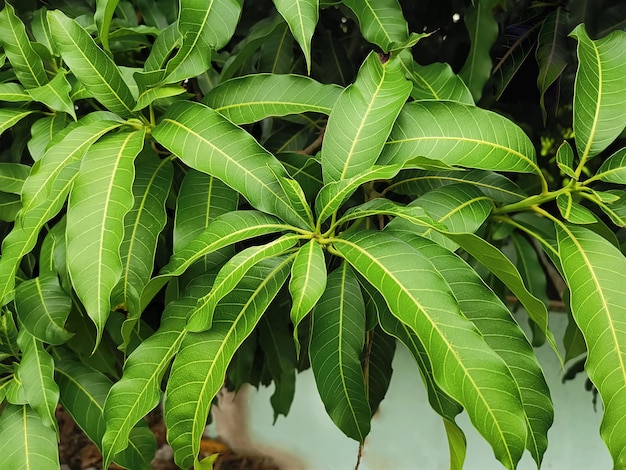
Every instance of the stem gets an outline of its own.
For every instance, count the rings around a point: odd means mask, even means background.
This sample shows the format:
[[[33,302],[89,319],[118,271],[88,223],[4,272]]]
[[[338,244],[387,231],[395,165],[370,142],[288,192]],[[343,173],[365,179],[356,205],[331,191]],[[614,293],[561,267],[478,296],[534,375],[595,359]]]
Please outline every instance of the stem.
[[[565,186],[555,191],[550,191],[537,195],[529,197],[521,201],[503,206],[494,210],[494,213],[499,214],[506,214],[511,212],[515,212],[523,210],[531,209],[542,204],[556,199],[559,195],[574,192],[580,190],[574,180],[573,180]]]

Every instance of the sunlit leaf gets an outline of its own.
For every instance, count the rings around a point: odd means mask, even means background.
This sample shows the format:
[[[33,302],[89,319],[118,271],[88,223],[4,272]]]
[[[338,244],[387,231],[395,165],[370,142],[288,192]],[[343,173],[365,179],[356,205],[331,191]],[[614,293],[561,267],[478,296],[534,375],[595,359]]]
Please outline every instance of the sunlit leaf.
[[[304,54],[307,65],[307,69],[310,74],[311,62],[311,39],[315,30],[318,20],[319,0],[273,0],[275,7],[287,22],[294,37],[300,46]]]
[[[342,0],[342,3],[351,9],[357,17],[362,34],[365,39],[381,48],[384,52],[388,52],[394,43],[402,43],[408,39],[408,27],[398,0]]]
[[[27,92],[32,99],[43,103],[53,110],[64,112],[70,115],[76,120],[76,115],[73,102],[69,94],[71,90],[71,86],[65,77],[65,72],[59,72],[49,83],[37,88],[28,89]]]

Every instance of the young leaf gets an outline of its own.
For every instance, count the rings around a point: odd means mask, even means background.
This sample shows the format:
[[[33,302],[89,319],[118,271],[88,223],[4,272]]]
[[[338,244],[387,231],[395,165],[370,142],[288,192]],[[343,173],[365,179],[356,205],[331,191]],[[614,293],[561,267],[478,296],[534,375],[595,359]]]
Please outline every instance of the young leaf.
[[[204,430],[211,402],[223,383],[227,367],[236,350],[252,331],[261,317],[284,283],[289,273],[291,258],[269,258],[262,261],[251,269],[231,294],[224,298],[214,318],[211,330],[201,333],[188,333],[183,341],[174,361],[168,382],[164,405],[164,417],[168,433],[168,440],[174,451],[175,462],[182,468],[188,468],[196,461],[199,451],[200,439]],[[188,396],[193,396],[194,400],[189,401]]]
[[[578,224],[592,224],[598,221],[597,220],[596,216],[589,210],[574,200],[570,192],[558,195],[556,200],[558,208],[563,218],[570,222]]]
[[[6,404],[3,408],[0,421],[0,453],[3,465],[7,468],[18,470],[44,469],[59,469],[58,446],[56,432],[52,427],[46,426],[36,412],[27,405]]]
[[[300,346],[298,336],[298,327],[301,322],[317,303],[325,290],[327,282],[327,274],[324,253],[320,245],[314,240],[310,240],[298,250],[293,262],[289,289],[292,299],[291,313],[290,314],[294,330],[293,335],[296,347],[296,351],[299,356],[300,350]]]
[[[400,113],[383,152],[377,164],[403,163],[416,156],[424,156],[442,161],[448,164],[488,170],[539,173],[535,156],[535,148],[526,134],[516,125],[498,114],[472,106],[450,101],[420,101],[406,104]]]
[[[311,78],[295,75],[255,74],[247,76],[235,78],[222,83],[208,92],[202,102],[224,116],[232,122],[238,125],[256,122],[271,116],[282,116],[307,112],[315,112],[330,115],[333,106],[342,92],[342,88],[336,85],[319,83]]]
[[[275,7],[289,25],[291,31],[301,48],[304,54],[307,66],[307,72],[310,73],[311,65],[311,39],[315,30],[318,20],[319,0],[273,0]]]
[[[470,321],[463,316],[445,281],[433,270],[429,260],[408,244],[384,232],[363,231],[338,238],[333,246],[351,264],[382,294],[394,315],[409,326],[419,337],[431,360],[435,380],[447,393],[465,407],[474,425],[491,445],[498,459],[508,468],[514,468],[521,457],[525,446],[527,431],[520,396],[514,392],[516,385],[505,362],[489,347]],[[417,276],[420,280],[419,284],[414,283]]]
[[[568,141],[564,141],[557,150],[557,164],[560,170],[564,172],[568,177],[577,179],[574,168],[574,151],[569,142]]]
[[[0,101],[13,102],[28,102],[32,101],[29,95],[20,84],[16,83],[0,83]]]
[[[626,331],[621,320],[626,313],[626,300],[623,287],[626,282],[626,260],[621,252],[609,242],[589,229],[577,226],[561,224],[557,226],[558,246],[564,274],[571,293],[571,310],[588,346],[588,356],[585,367],[589,377],[596,386],[604,404],[604,413],[600,433],[607,446],[616,466],[622,465],[626,460],[626,435],[620,432],[623,415],[623,410],[626,405],[626,366],[623,359],[626,353]]]
[[[287,176],[286,171],[279,161],[260,146],[252,136],[240,128],[235,126],[215,111],[199,103],[186,102],[175,104],[169,109],[161,123],[151,132],[158,142],[178,156],[189,166],[218,178],[244,196],[255,208],[278,216],[287,222],[304,229],[308,229],[308,221],[291,207],[274,174]]]
[[[578,52],[579,64],[575,82],[574,99],[574,129],[578,154],[583,161],[600,153],[622,132],[626,123],[626,110],[623,105],[623,79],[626,74],[626,31],[615,31],[603,38],[593,42],[587,34],[584,25],[579,25],[569,34],[578,40]]]
[[[109,30],[116,7],[118,6],[119,0],[96,0],[96,10],[94,15],[94,19],[98,32],[98,37],[105,51],[110,52],[109,45]]]
[[[87,31],[74,20],[67,17],[60,10],[48,11],[48,20],[54,41],[64,61],[69,67],[72,72],[90,94],[109,110],[125,117],[130,117],[136,101],[122,77],[120,70],[110,57],[101,49],[97,46]]]
[[[388,137],[394,122],[410,93],[411,85],[405,78],[400,61],[396,59],[386,60],[372,52],[365,60],[354,83],[346,88],[337,100],[330,115],[322,148],[321,157],[324,179],[327,183],[354,177],[374,165]]]
[[[360,442],[364,441],[370,430],[371,411],[369,406],[360,359],[364,344],[365,328],[365,306],[357,278],[346,262],[329,274],[326,289],[317,304],[313,313],[311,340],[309,351],[312,369],[320,396],[328,414],[338,428],[349,437]]]
[[[76,294],[81,300],[90,318],[94,321],[97,331],[96,347],[100,340],[103,329],[111,308],[110,297],[113,289],[121,277],[123,268],[119,251],[124,235],[124,217],[133,207],[132,185],[134,177],[134,159],[143,147],[145,130],[135,132],[111,134],[105,137],[91,147],[83,159],[69,198],[66,233],[68,268]]]
[[[370,1],[352,0],[342,0],[342,3],[352,10],[357,17],[362,34],[365,39],[381,48],[384,52],[388,52],[395,43],[402,43],[408,39],[408,27],[398,0],[381,0],[374,2]]]
[[[21,20],[16,16],[14,7],[8,2],[4,2],[4,7],[0,14],[0,42],[4,52],[11,63],[12,69],[18,79],[25,88],[33,88],[45,85],[48,81],[42,60],[33,48],[28,38],[25,27]]]

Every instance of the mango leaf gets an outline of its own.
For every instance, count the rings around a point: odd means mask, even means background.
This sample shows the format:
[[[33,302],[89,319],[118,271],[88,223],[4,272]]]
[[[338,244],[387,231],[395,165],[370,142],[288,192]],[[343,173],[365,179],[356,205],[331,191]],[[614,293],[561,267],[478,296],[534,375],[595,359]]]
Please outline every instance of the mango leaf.
[[[56,365],[56,377],[61,393],[61,402],[64,408],[72,417],[75,422],[96,445],[101,449],[101,443],[107,424],[104,419],[103,412],[106,397],[112,385],[112,381],[99,371],[69,358],[69,354],[64,356]],[[156,444],[154,436],[145,421],[134,428],[129,436],[128,447],[115,457],[115,462],[127,468],[149,469],[151,460],[156,450]]]
[[[33,48],[30,42],[24,25],[15,13],[14,7],[9,3],[5,1],[3,10],[0,13],[0,40],[3,50],[11,64],[13,71],[18,79],[25,88],[33,88],[45,85],[49,81],[44,68],[42,60]]]
[[[44,45],[51,55],[58,57],[58,52],[52,38],[48,21],[47,20],[47,7],[41,7],[34,11],[32,21],[30,25],[32,34],[37,43]]]
[[[3,192],[6,192],[16,194],[21,194],[23,185],[30,172],[30,166],[17,163],[0,163],[0,186]]]
[[[45,153],[53,139],[56,136],[66,128],[67,123],[65,114],[57,113],[53,116],[49,116],[43,117],[34,122],[31,128],[31,133],[32,137],[28,142],[27,146],[32,158],[35,162],[41,159]]]
[[[22,207],[19,195],[7,193],[0,192],[0,221],[12,222],[16,219],[18,214]]]
[[[321,166],[316,158],[307,156],[297,152],[281,152],[277,156],[291,177],[299,183],[306,196],[307,200],[314,200],[323,185]]]
[[[30,334],[40,341],[50,344],[57,345],[64,343],[73,335],[65,329],[65,323],[71,311],[71,297],[60,287],[57,276],[48,274],[24,281],[17,287],[15,295],[15,308],[21,324]]]
[[[152,132],[156,140],[191,167],[216,177],[243,195],[255,208],[278,216],[287,222],[304,229],[308,228],[308,221],[295,211],[288,202],[274,174],[287,176],[286,171],[279,161],[260,146],[252,136],[234,125],[212,109],[198,103],[184,102],[173,105],[168,111],[162,121]]]
[[[49,83],[37,88],[28,89],[27,92],[33,100],[43,103],[52,110],[64,112],[70,115],[76,120],[76,115],[73,102],[69,94],[71,90],[71,86],[65,77],[66,71],[60,71]]]
[[[98,32],[98,38],[99,38],[104,50],[110,52],[109,45],[109,30],[115,10],[119,3],[119,0],[96,0],[96,10],[94,15],[94,19]]]
[[[560,170],[564,173],[571,178],[577,179],[574,168],[574,157],[575,157],[573,149],[568,141],[564,141],[557,150],[557,164]]]
[[[161,71],[161,74],[164,75],[164,68],[173,51],[180,45],[181,37],[176,24],[171,24],[160,33],[156,39],[144,64],[144,68],[145,72],[150,72]],[[141,80],[137,80],[139,85]],[[144,10],[144,18],[146,12]]]
[[[283,23],[282,26],[273,31],[267,38],[262,45],[259,52],[257,71],[262,73],[281,74],[288,74],[293,71],[294,61],[294,39],[287,23]]]
[[[406,80],[399,59],[386,59],[371,52],[365,60],[354,83],[347,87],[339,97],[329,117],[321,153],[321,159],[324,179],[327,183],[354,177],[374,165],[388,137],[394,122],[410,93],[411,84]]]
[[[572,314],[583,335],[588,346],[588,355],[585,367],[589,377],[596,386],[604,404],[604,413],[600,430],[601,437],[605,441],[616,467],[623,466],[626,462],[626,437],[620,430],[626,404],[626,366],[623,359],[626,348],[626,332],[620,320],[625,313],[626,303],[623,286],[626,281],[626,260],[621,252],[603,237],[584,227],[561,224],[557,226],[558,245],[564,274],[571,293],[571,308]]]
[[[516,125],[498,114],[475,107],[451,101],[420,101],[406,104],[400,113],[383,152],[377,164],[403,163],[413,157],[424,156],[442,161],[447,164],[487,170],[540,173],[536,160],[534,146],[526,134]]]
[[[411,52],[408,48],[400,52],[399,56],[406,74],[413,84],[413,88],[410,95],[415,100],[435,99],[438,100],[451,100],[473,105],[474,100],[470,91],[461,78],[455,74],[449,64],[442,62],[437,62],[424,66],[419,64],[414,60]]]
[[[152,275],[158,237],[166,223],[165,201],[168,195],[173,175],[173,166],[168,159],[160,159],[150,152],[144,152],[135,160],[135,178],[132,189],[134,201],[134,205],[124,218],[124,237],[120,246],[120,253],[123,269],[121,278],[112,293],[112,305],[115,310],[124,310],[128,315],[123,327],[124,347],[128,344],[131,331],[139,319],[141,312],[141,294]]]
[[[598,154],[612,143],[623,130],[626,123],[626,111],[622,105],[623,88],[623,78],[626,74],[626,31],[615,31],[603,38],[593,42],[587,34],[584,25],[579,25],[569,34],[578,40],[578,52],[579,64],[575,82],[574,99],[574,129],[578,154],[583,161]]]
[[[14,109],[0,109],[0,135],[6,130],[12,127],[18,122],[33,112],[32,110]]]
[[[307,72],[310,73],[311,65],[311,49],[310,51],[311,40],[318,21],[319,9],[319,0],[273,0],[275,7],[288,24],[291,31],[294,37],[300,46],[304,54],[307,67]]]
[[[475,101],[478,102],[482,96],[483,88],[490,77],[493,64],[490,55],[490,51],[498,36],[498,25],[493,10],[499,0],[477,0],[469,7],[464,16],[464,21],[470,36],[470,50],[465,63],[459,73],[471,91]]]
[[[449,232],[454,232],[474,233],[483,224],[490,214],[493,208],[493,202],[475,187],[462,183],[447,185],[435,191],[429,192],[410,203],[408,207],[418,207],[422,209],[436,222],[443,224]],[[423,237],[429,238],[453,252],[458,248],[457,244],[432,228],[413,224],[407,220],[397,218],[388,224],[389,229],[409,229]]]
[[[145,130],[135,132],[110,134],[93,145],[82,160],[80,170],[74,182],[69,199],[66,234],[68,267],[73,286],[87,313],[94,322],[97,331],[96,346],[100,341],[103,329],[111,308],[110,299],[112,291],[121,277],[123,269],[119,251],[124,235],[124,217],[131,209],[133,205],[132,185],[134,178],[134,159],[143,147]]]
[[[224,298],[214,318],[211,330],[201,333],[187,333],[174,360],[167,386],[164,405],[164,418],[168,432],[168,440],[174,451],[175,462],[182,468],[189,468],[196,460],[199,452],[200,440],[204,430],[211,402],[223,384],[227,367],[236,350],[252,331],[286,280],[289,273],[291,258],[268,258],[253,267],[241,281],[232,293]],[[189,401],[188,396],[194,396],[195,400]]]
[[[603,181],[621,184],[626,184],[626,148],[622,148],[606,159],[598,169],[595,175],[589,180],[594,180],[599,179]]]
[[[177,54],[168,63],[166,69],[166,83],[175,83],[198,75],[206,71],[210,67],[211,51],[218,50],[225,46],[229,41],[234,32],[240,16],[243,1],[237,0],[218,1],[212,0],[208,2],[199,0],[181,0],[180,11],[178,18],[178,30],[183,39]]]
[[[210,292],[198,300],[196,308],[189,315],[186,329],[193,332],[202,332],[210,329],[216,306],[227,294],[233,290],[249,271],[254,266],[264,259],[280,255],[291,248],[298,242],[300,235],[290,233],[264,245],[249,247],[239,252],[234,256],[220,269]]]
[[[17,369],[17,376],[24,389],[26,399],[31,407],[36,411],[44,424],[58,432],[57,422],[55,412],[59,397],[59,388],[54,379],[54,363],[52,357],[44,348],[42,342],[30,334],[27,330],[23,329],[18,335],[17,341],[22,353],[21,361]]]
[[[33,101],[28,94],[20,84],[16,83],[0,83],[0,101],[13,102],[28,102]]]
[[[374,329],[368,332],[365,356],[362,361],[368,399],[369,405],[373,416],[376,413],[388,390],[393,371],[392,364],[396,349],[396,339],[383,331],[381,327],[377,325]]]
[[[109,110],[125,117],[132,117],[132,110],[135,105],[135,100],[130,90],[123,79],[120,70],[109,56],[97,46],[87,31],[74,20],[67,17],[60,10],[48,11],[48,19],[53,39],[64,61],[69,67],[72,72],[90,94]]]
[[[310,240],[298,250],[293,262],[289,289],[292,299],[291,310],[290,314],[293,327],[293,336],[298,356],[300,352],[300,346],[298,336],[298,327],[301,322],[315,306],[325,290],[327,282],[327,274],[324,253],[320,245],[314,240]]]
[[[16,470],[29,470],[37,468],[46,469],[59,469],[59,462],[57,437],[54,429],[44,424],[35,411],[26,405],[5,404],[3,408],[0,421],[0,453],[3,457],[2,462],[5,467]]]
[[[336,85],[320,83],[310,78],[296,75],[255,74],[247,76],[235,78],[222,83],[208,92],[202,102],[224,116],[232,122],[239,125],[260,121],[271,116],[282,116],[307,112],[315,112],[329,115],[343,88]]]
[[[124,365],[122,378],[112,386],[105,402],[103,414],[107,429],[102,438],[102,450],[105,468],[119,452],[128,446],[130,433],[137,422],[158,405],[162,397],[161,382],[164,374],[186,334],[185,325],[188,312],[195,306],[198,297],[210,289],[215,275],[203,275],[190,285],[179,299],[168,304],[163,313],[160,326],[156,332],[138,346],[129,356]]]
[[[569,302],[567,299],[566,304],[568,307],[567,316],[568,314],[568,323],[565,331],[563,335],[563,344],[565,351],[564,361],[566,363],[578,357],[587,352],[587,348],[584,337],[572,315],[571,310],[569,307]],[[567,297],[569,297],[569,291],[567,291]]]
[[[320,396],[328,414],[338,428],[349,437],[360,442],[364,441],[370,430],[371,415],[360,358],[364,346],[365,326],[365,306],[357,278],[348,264],[344,262],[341,266],[329,274],[326,289],[317,304],[313,313],[311,340],[309,350],[311,366]]]
[[[516,390],[517,386],[504,360],[490,348],[471,322],[464,317],[445,280],[433,270],[430,261],[410,245],[385,232],[360,231],[335,240],[334,248],[382,294],[393,314],[419,336],[431,361],[434,378],[443,390],[465,407],[474,425],[491,445],[497,458],[508,468],[514,468],[521,457],[525,446],[527,431],[521,400]],[[418,276],[420,283],[414,282]]]
[[[392,191],[400,194],[415,195],[421,195],[449,184],[462,183],[470,184],[478,188],[487,196],[497,202],[509,203],[518,202],[526,197],[525,192],[515,183],[503,175],[493,172],[482,170],[456,171],[410,170],[403,170],[394,178],[386,191]]]
[[[177,84],[175,85],[165,85],[148,89],[139,94],[136,105],[133,109],[134,112],[139,111],[149,106],[156,100],[180,95],[186,92],[185,88]]]
[[[592,224],[598,221],[595,216],[591,211],[572,199],[573,198],[570,192],[563,194],[559,194],[556,201],[559,210],[563,218],[570,222],[578,224]]]
[[[537,49],[535,54],[539,67],[539,73],[537,79],[537,84],[540,94],[540,103],[545,123],[546,118],[545,99],[545,94],[548,89],[559,77],[567,66],[570,53],[567,42],[568,24],[569,19],[567,14],[563,8],[559,7],[550,13],[543,22],[539,33]]]
[[[505,29],[505,43],[508,48],[504,55],[494,66],[491,74],[494,82],[494,95],[496,100],[500,100],[510,83],[520,70],[526,61],[536,49],[538,28],[542,23],[537,23],[520,34],[519,28],[515,25]]]
[[[402,43],[408,39],[408,27],[398,0],[384,0],[375,2],[368,0],[363,1],[359,0],[342,0],[342,3],[352,10],[357,17],[362,35],[368,41],[380,47],[385,53],[392,49],[393,43]]]

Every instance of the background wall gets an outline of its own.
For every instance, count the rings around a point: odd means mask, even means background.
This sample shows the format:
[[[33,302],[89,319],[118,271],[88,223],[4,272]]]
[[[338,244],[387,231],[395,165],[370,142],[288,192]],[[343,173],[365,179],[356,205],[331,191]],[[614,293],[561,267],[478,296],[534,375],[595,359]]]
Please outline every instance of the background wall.
[[[308,370],[298,376],[295,399],[288,417],[279,417],[275,425],[269,399],[273,391],[272,387],[259,389],[249,388],[235,396],[223,396],[219,411],[215,410],[215,425],[211,428],[235,450],[261,453],[271,455],[280,468],[294,470],[352,469],[355,465],[358,445],[340,432],[328,417],[318,396],[312,373]],[[373,420],[371,432],[367,439],[360,468],[364,470],[400,470],[407,469],[442,470],[450,468],[447,442],[441,418],[430,409],[417,368],[409,352],[399,344],[393,364],[394,372],[388,393]],[[594,412],[591,393],[584,389],[585,375],[581,374],[573,381],[561,383],[562,373],[558,360],[547,345],[537,350],[539,359],[543,366],[555,406],[555,422],[549,433],[549,448],[544,458],[543,469],[596,470],[612,468],[612,461],[599,435],[601,416],[601,403]],[[494,470],[504,468],[494,458],[491,448],[472,427],[465,413],[456,419],[467,435],[468,445],[465,470]],[[567,321],[566,315],[554,312],[549,320],[558,340],[562,337]],[[527,452],[518,468],[522,470],[537,469],[532,459]]]

